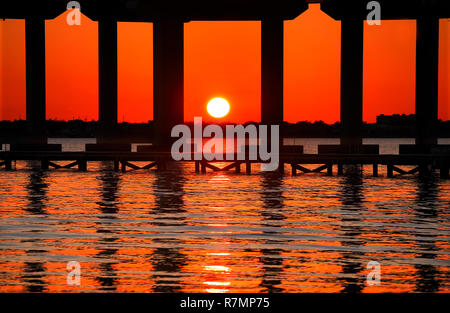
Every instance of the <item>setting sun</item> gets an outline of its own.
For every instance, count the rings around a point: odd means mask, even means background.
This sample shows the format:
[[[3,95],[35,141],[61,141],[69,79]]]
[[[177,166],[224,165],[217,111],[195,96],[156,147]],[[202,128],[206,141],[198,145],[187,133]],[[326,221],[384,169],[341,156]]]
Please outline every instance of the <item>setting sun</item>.
[[[230,109],[230,105],[229,105],[228,101],[222,98],[215,98],[211,100],[210,101],[207,106],[207,110],[210,115],[216,118],[221,118],[225,116],[229,113]]]

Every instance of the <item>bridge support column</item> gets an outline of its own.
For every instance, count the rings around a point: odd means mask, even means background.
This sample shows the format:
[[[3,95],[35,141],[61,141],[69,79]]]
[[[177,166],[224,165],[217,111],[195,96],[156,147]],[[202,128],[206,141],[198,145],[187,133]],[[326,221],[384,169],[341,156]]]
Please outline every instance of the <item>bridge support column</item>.
[[[100,128],[97,143],[110,143],[117,141],[116,134],[118,110],[117,96],[118,92],[117,47],[117,21],[112,17],[100,17],[98,23],[98,41],[99,63],[99,124]]]
[[[45,132],[46,110],[46,82],[45,59],[45,19],[38,17],[30,17],[25,19],[26,53],[26,116],[28,127],[27,137],[22,140],[28,143],[47,144],[47,140]]]
[[[160,20],[153,23],[154,35],[154,128],[154,143],[158,145],[170,146],[172,141],[171,136],[171,130],[173,126],[184,123],[184,22],[177,20]]]
[[[279,125],[280,131],[279,145],[282,146],[284,141],[283,128],[284,76],[284,19],[273,18],[275,19],[263,19],[261,22],[261,123],[267,125]],[[269,137],[266,144],[271,147],[271,133],[269,129]]]
[[[261,21],[261,99],[261,122],[268,125],[275,124],[281,125],[283,121],[283,88],[284,84],[283,79],[284,53],[284,21],[281,19],[266,19]]]
[[[341,145],[362,145],[362,140],[363,106],[363,41],[364,33],[363,22],[360,17],[347,16],[342,18],[341,25]]]
[[[416,145],[432,145],[437,144],[438,101],[438,70],[439,48],[439,21],[438,17],[427,14],[425,14],[417,19],[416,64]]]

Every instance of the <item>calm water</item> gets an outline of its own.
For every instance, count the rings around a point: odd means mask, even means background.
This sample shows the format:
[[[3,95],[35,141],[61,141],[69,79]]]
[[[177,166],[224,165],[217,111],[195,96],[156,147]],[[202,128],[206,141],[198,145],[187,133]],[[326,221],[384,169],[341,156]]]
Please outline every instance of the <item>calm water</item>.
[[[86,174],[71,170],[39,171],[39,164],[18,161],[15,172],[0,171],[0,292],[77,292],[81,291],[160,292],[450,292],[450,182],[434,177],[422,178],[410,176],[387,179],[384,167],[380,169],[382,177],[372,178],[370,168],[365,168],[362,175],[350,167],[344,177],[329,177],[319,174],[293,177],[257,172],[253,175],[214,173],[196,176],[192,165],[183,165],[166,173],[143,170],[116,174],[109,163],[90,163]],[[69,286],[66,282],[68,261],[78,261],[81,265],[81,286]],[[366,284],[368,261],[378,261],[381,266],[381,284],[373,287]],[[410,140],[367,140],[381,144],[381,153],[397,153],[399,144]],[[335,143],[335,140],[296,139],[295,144],[306,144],[305,153],[315,153],[317,143]],[[83,140],[64,140],[66,150],[81,150]]]

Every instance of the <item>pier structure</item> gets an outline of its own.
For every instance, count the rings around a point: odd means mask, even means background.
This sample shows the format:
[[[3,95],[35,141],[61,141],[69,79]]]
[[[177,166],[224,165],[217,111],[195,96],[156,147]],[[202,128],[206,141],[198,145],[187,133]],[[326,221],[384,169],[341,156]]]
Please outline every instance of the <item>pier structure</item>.
[[[261,25],[261,122],[265,124],[281,124],[283,120],[284,21],[294,19],[308,9],[308,3],[320,3],[322,11],[341,23],[341,142],[345,153],[356,154],[362,151],[363,97],[363,60],[364,24],[370,12],[368,0],[280,0],[276,1],[242,0],[215,1],[203,0],[177,2],[141,0],[107,0],[100,1],[80,0],[81,12],[98,23],[99,65],[99,122],[101,129],[98,143],[115,143],[118,135],[115,130],[117,122],[117,22],[153,22],[154,70],[154,144],[170,146],[170,132],[173,125],[184,123],[184,24],[193,21],[259,21]],[[450,18],[450,2],[446,0],[379,0],[382,20],[403,19],[413,19],[417,21],[416,100],[416,152],[429,152],[437,143],[436,128],[438,117],[438,80],[439,18]],[[46,143],[45,128],[46,113],[45,82],[45,20],[53,19],[67,10],[68,1],[61,0],[36,1],[26,5],[15,1],[3,1],[0,5],[0,18],[25,19],[26,55],[26,114],[29,130],[28,136],[24,140],[31,143]]]
[[[279,171],[284,174],[285,165],[291,168],[291,173],[293,177],[299,174],[318,173],[325,172],[327,176],[344,175],[344,167],[349,165],[356,166],[367,165],[372,166],[372,173],[374,177],[379,176],[379,166],[386,166],[386,176],[392,178],[395,174],[404,175],[413,174],[430,175],[433,170],[439,170],[441,178],[449,178],[450,158],[450,153],[443,154],[397,155],[355,154],[307,154],[291,152],[281,152],[279,158]],[[100,151],[78,152],[42,151],[6,151],[0,153],[0,167],[8,171],[13,170],[17,161],[36,161],[41,163],[41,170],[78,168],[79,171],[88,171],[88,162],[108,161],[113,162],[115,171],[140,170],[154,169],[159,170],[169,170],[172,162],[170,152],[130,152],[120,151],[108,152]],[[245,166],[245,174],[251,174],[253,165],[269,163],[258,158],[252,159],[247,156],[241,160],[236,153],[231,157],[223,156],[223,161],[210,161],[206,158],[195,160],[192,152],[192,158],[188,160],[175,161],[194,164],[195,172],[204,174],[208,171],[221,172],[233,171],[241,173],[241,165]],[[422,171],[423,167],[430,170]]]

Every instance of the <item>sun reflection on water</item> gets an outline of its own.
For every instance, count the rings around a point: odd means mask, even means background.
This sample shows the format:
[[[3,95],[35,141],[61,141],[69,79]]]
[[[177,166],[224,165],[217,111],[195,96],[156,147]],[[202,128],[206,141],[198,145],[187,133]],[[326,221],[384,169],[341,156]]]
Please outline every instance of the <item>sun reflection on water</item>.
[[[78,291],[163,292],[449,292],[450,246],[450,214],[447,209],[450,202],[450,182],[435,177],[421,178],[373,178],[366,173],[350,172],[341,177],[327,177],[322,175],[284,176],[269,173],[250,175],[208,173],[204,175],[194,175],[194,167],[182,165],[168,173],[143,171],[116,174],[110,164],[92,163],[87,174],[67,170],[42,172],[31,163],[18,162],[16,172],[0,172],[0,292],[74,292]],[[82,285],[78,287],[66,285],[66,263],[75,260],[82,264]],[[366,264],[370,261],[379,261],[382,266],[382,286],[368,286],[365,282],[367,273]]]

